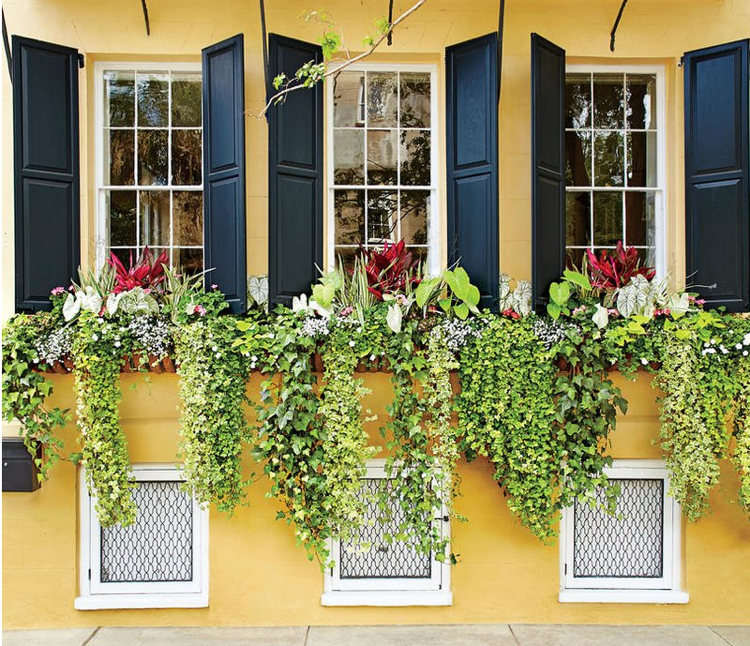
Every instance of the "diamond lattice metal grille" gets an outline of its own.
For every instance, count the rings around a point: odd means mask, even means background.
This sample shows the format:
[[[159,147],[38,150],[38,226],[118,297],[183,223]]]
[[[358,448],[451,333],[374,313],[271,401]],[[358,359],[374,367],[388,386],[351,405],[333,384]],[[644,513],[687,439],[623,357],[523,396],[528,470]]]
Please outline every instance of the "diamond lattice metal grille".
[[[591,508],[586,504],[576,503],[574,509],[574,546],[573,569],[575,578],[661,578],[663,572],[664,481],[659,479],[610,479],[611,483],[620,483],[621,490],[617,512],[622,518],[611,516],[600,510]],[[598,502],[603,503],[605,494],[601,491],[597,494]]]
[[[137,483],[132,495],[138,511],[135,524],[127,527],[116,526],[101,530],[101,582],[178,582],[191,581],[193,577],[193,504],[190,494],[180,490],[180,483],[172,481],[143,481]]]
[[[392,517],[385,522],[380,522],[381,515],[375,497],[383,482],[381,478],[365,478],[362,482],[363,492],[372,494],[366,507],[365,517],[366,523],[361,532],[361,543],[372,545],[368,551],[358,551],[353,543],[341,542],[340,562],[340,579],[392,578],[409,579],[431,578],[432,560],[430,556],[419,553],[406,542],[398,541],[388,543],[383,539],[386,533],[395,534],[399,525],[405,520],[399,505],[394,503],[391,508]]]

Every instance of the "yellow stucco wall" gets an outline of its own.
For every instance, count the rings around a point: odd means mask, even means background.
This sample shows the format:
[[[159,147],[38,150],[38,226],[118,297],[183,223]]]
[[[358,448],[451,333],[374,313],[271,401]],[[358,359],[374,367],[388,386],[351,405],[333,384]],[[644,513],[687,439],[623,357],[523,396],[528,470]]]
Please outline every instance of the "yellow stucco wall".
[[[227,520],[212,511],[210,527],[211,592],[208,610],[73,611],[78,582],[77,482],[72,464],[58,465],[40,491],[33,494],[3,494],[3,626],[8,628],[90,625],[191,625],[505,622],[746,623],[750,604],[750,525],[732,501],[738,483],[727,467],[709,517],[684,529],[683,582],[692,597],[687,606],[558,604],[558,547],[543,547],[512,519],[485,463],[460,465],[464,494],[456,505],[470,522],[453,526],[453,547],[463,558],[452,574],[453,606],[446,608],[321,608],[322,574],[295,546],[290,528],[274,521],[275,503],[264,498],[263,481],[250,490],[251,506]],[[682,102],[682,72],[677,63],[683,51],[746,37],[750,34],[750,0],[632,0],[618,30],[616,54],[609,53],[609,34],[620,0],[507,0],[500,116],[500,253],[502,270],[519,279],[531,277],[530,175],[530,32],[535,31],[566,48],[570,62],[637,62],[664,65],[666,83],[667,265],[679,282],[684,273]],[[9,32],[77,47],[88,59],[81,77],[82,246],[85,264],[94,260],[93,63],[98,60],[199,60],[200,48],[242,31],[245,35],[247,111],[257,115],[263,104],[262,50],[257,3],[240,0],[150,0],[151,36],[146,36],[139,3],[106,0],[8,0],[3,3]],[[497,21],[498,0],[431,0],[395,34],[393,46],[372,59],[391,62],[431,61],[439,64],[439,91],[443,93],[442,54],[445,46],[492,31]],[[122,416],[134,462],[172,461],[177,443],[176,376],[152,376],[150,388],[137,376],[124,376]],[[340,24],[354,48],[386,8],[382,1],[331,0],[313,5],[303,0],[267,0],[268,31],[308,40],[316,39],[318,28],[293,19],[301,10],[325,7]],[[247,116],[248,274],[267,271],[267,133],[265,120]],[[612,451],[617,458],[659,457],[651,442],[658,430],[654,395],[645,376],[624,387],[631,411],[620,422]],[[2,69],[3,124],[2,215],[2,315],[6,319],[13,311],[12,114],[8,74]],[[385,375],[366,375],[373,392],[366,405],[383,415],[391,394]],[[71,377],[53,377],[57,387],[55,402],[73,408]],[[74,446],[74,428],[66,429],[66,441]],[[411,3],[396,0],[396,15]]]

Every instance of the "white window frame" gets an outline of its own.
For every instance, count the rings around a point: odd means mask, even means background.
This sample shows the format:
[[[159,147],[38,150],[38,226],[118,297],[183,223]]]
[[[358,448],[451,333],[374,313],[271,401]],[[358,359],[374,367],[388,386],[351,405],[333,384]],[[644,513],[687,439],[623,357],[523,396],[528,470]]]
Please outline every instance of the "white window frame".
[[[427,270],[430,275],[440,274],[441,264],[440,248],[441,234],[438,187],[440,180],[439,164],[441,142],[438,103],[438,87],[437,66],[432,64],[360,63],[346,67],[346,71],[425,73],[429,73],[431,88],[430,107],[431,113],[430,124],[431,157],[430,208],[427,218],[428,235],[427,250]],[[344,190],[348,189],[363,190],[373,187],[364,184],[353,186],[347,185],[335,186],[334,181],[334,108],[333,83],[326,83],[326,141],[327,149],[326,172],[328,202],[327,211],[326,267],[334,270],[337,262],[335,250],[335,215],[334,190]],[[379,185],[375,188],[379,190],[424,190],[425,187],[406,186],[398,185]],[[397,163],[400,167],[401,153],[400,144],[397,148]],[[367,164],[367,149],[365,145],[364,157],[365,168]],[[366,97],[363,97],[365,111],[367,106]]]
[[[590,73],[654,74],[656,78],[656,94],[657,108],[655,112],[656,128],[657,156],[656,167],[657,185],[653,187],[622,188],[618,187],[588,187],[580,190],[616,192],[653,192],[655,196],[655,266],[657,278],[662,279],[667,277],[668,242],[666,220],[667,196],[666,187],[666,106],[665,67],[661,65],[620,65],[614,63],[597,65],[575,64],[566,64],[565,74]],[[566,184],[565,189],[567,194],[569,188]],[[569,190],[577,190],[571,186]]]
[[[663,510],[664,514],[663,531],[663,576],[657,579],[619,578],[573,578],[574,515],[572,507],[564,510],[560,526],[560,583],[559,601],[564,603],[573,602],[596,603],[658,603],[683,604],[689,602],[689,594],[681,589],[681,509],[676,500],[669,495],[669,475],[662,460],[615,460],[612,467],[604,470],[607,476],[614,479],[661,479],[664,484]]]
[[[431,564],[431,578],[418,580],[403,578],[342,580],[339,575],[340,544],[338,540],[330,540],[329,545],[332,558],[336,564],[334,568],[326,570],[324,574],[324,591],[321,598],[322,606],[445,606],[452,605],[452,594],[450,586],[450,548],[446,546],[446,558],[442,563],[433,556]],[[384,459],[375,459],[367,461],[365,478],[387,478]],[[444,537],[450,539],[450,521],[442,519],[448,514],[443,508],[440,514],[441,518],[434,521],[440,524]]]
[[[104,72],[109,71],[132,71],[144,73],[149,72],[157,73],[202,72],[201,62],[113,62],[99,61],[94,63],[94,116],[95,134],[94,138],[95,156],[95,225],[94,229],[95,239],[95,260],[97,270],[104,266],[108,253],[108,222],[109,214],[106,207],[106,190],[138,191],[139,185],[111,186],[104,183],[104,155],[106,154],[104,138]],[[168,170],[169,183],[163,186],[155,186],[154,190],[172,191],[181,189],[197,191],[196,187],[173,186],[171,180],[172,169],[170,164]],[[201,171],[201,192],[205,194],[205,184],[204,169]],[[137,167],[137,139],[134,145],[135,163]],[[171,127],[168,144],[171,148]],[[170,212],[172,212],[172,205],[170,196]],[[202,123],[201,130],[206,126]]]
[[[152,582],[102,583],[99,579],[101,550],[101,527],[96,517],[95,498],[89,494],[85,470],[80,469],[80,596],[75,599],[74,607],[79,610],[147,608],[195,608],[208,606],[209,577],[208,528],[208,508],[203,508],[193,499],[193,580],[189,582]],[[132,464],[132,474],[136,481],[184,481],[178,464]]]

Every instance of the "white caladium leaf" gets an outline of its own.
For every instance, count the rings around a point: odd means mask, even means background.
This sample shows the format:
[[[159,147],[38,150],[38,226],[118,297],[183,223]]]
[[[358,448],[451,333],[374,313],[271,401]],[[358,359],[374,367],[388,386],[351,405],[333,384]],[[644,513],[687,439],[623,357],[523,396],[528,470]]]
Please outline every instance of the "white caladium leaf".
[[[510,299],[510,278],[506,273],[501,273],[499,277],[499,306],[501,311],[502,311],[512,306]]]
[[[108,296],[106,303],[107,312],[108,312],[110,316],[113,316],[117,311],[122,294],[115,294],[113,293]]]
[[[332,308],[325,307],[317,302],[317,301],[312,299],[309,301],[309,305],[308,309],[312,309],[316,313],[321,316],[327,319],[331,316],[333,311]]]
[[[394,333],[398,333],[401,331],[402,319],[402,312],[401,307],[395,303],[389,306],[386,318],[387,323],[389,327]]]
[[[679,318],[689,311],[690,307],[689,297],[687,293],[683,293],[681,294],[672,294],[669,299],[668,304],[671,313],[674,318]]]
[[[531,300],[532,293],[531,284],[529,281],[518,281],[516,288],[513,292],[512,299],[512,306],[515,311],[525,317],[529,315],[532,311]]]
[[[298,297],[293,297],[292,302],[292,309],[294,313],[302,311],[308,312],[309,308],[307,300],[307,295],[303,293]]]
[[[103,300],[93,287],[87,286],[83,292],[77,292],[75,297],[81,296],[81,309],[86,310],[98,315],[101,311]]]
[[[81,300],[76,296],[71,293],[69,293],[63,305],[63,315],[66,322],[70,321],[77,316],[81,308]]]
[[[609,321],[609,317],[608,310],[597,303],[596,306],[596,311],[592,317],[592,321],[596,324],[599,329],[603,329],[607,326]]]
[[[268,301],[269,288],[268,281],[268,276],[264,275],[258,276],[250,276],[247,280],[248,294],[257,305],[266,308]]]

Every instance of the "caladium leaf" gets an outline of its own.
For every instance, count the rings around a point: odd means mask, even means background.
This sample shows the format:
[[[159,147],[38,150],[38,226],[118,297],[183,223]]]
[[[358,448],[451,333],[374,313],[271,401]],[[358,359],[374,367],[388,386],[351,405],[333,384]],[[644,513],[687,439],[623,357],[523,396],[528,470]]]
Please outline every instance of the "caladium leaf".
[[[609,318],[608,310],[597,303],[596,306],[596,311],[592,317],[592,321],[596,324],[599,329],[603,329],[608,326]]]
[[[389,306],[386,317],[386,321],[389,327],[394,333],[398,333],[401,331],[402,321],[402,312],[401,307],[396,303],[394,303]]]

